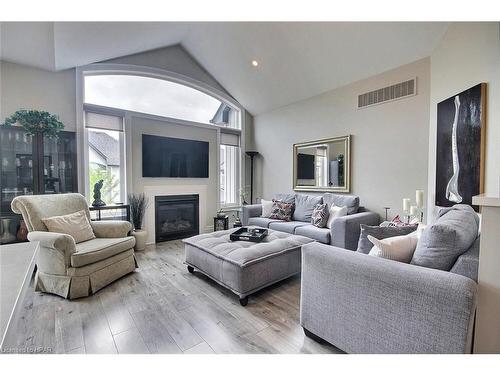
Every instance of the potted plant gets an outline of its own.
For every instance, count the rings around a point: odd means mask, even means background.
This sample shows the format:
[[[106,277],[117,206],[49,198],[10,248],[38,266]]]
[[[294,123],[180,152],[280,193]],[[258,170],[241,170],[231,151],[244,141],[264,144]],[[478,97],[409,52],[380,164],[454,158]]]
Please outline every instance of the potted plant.
[[[58,116],[50,114],[49,112],[36,110],[17,110],[14,114],[7,118],[5,120],[2,126],[12,126],[16,124],[26,130],[27,134],[33,136],[40,134],[49,138],[57,138],[60,131],[64,128],[64,124],[59,120]]]
[[[132,193],[128,195],[128,199],[130,206],[131,216],[134,229],[132,233],[136,240],[135,251],[141,251],[145,249],[147,236],[147,231],[142,229],[142,225],[145,212],[148,205],[148,200],[143,193],[138,194]]]

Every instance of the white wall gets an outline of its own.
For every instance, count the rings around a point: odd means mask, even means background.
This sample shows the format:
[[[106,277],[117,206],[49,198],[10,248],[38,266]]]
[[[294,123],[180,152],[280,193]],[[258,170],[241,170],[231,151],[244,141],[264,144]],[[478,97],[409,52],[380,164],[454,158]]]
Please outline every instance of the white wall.
[[[144,186],[154,186],[159,188],[173,186],[181,187],[198,186],[203,185],[206,189],[208,198],[206,204],[205,216],[201,221],[200,231],[203,232],[205,228],[213,225],[213,216],[216,214],[218,193],[217,188],[218,169],[217,164],[218,157],[217,140],[217,133],[216,129],[208,128],[201,128],[138,117],[132,117],[131,125],[132,135],[130,150],[127,154],[127,173],[131,174],[132,186],[133,191],[137,193],[144,192]],[[196,140],[209,142],[209,178],[146,178],[142,177],[142,134],[146,134],[177,138]],[[154,206],[154,201],[149,203]]]
[[[424,189],[427,185],[429,97],[429,59],[424,59],[387,72],[276,110],[254,117],[254,136],[255,148],[263,155],[258,160],[257,176],[258,180],[258,196],[268,199],[278,192],[292,192],[292,147],[294,143],[352,134],[351,163],[351,192],[360,196],[361,204],[383,216],[385,206],[391,207],[390,217],[401,213],[402,198],[407,197],[414,199],[415,189]],[[357,108],[357,95],[363,93],[415,77],[418,79],[416,96],[359,110]]]
[[[428,201],[429,213],[434,217],[437,211],[435,204],[435,182],[437,103],[479,83],[487,82],[486,138],[485,192],[494,195],[499,195],[500,169],[500,41],[499,35],[500,29],[498,21],[491,23],[455,23],[451,24],[441,42],[431,55],[430,113],[428,184]]]

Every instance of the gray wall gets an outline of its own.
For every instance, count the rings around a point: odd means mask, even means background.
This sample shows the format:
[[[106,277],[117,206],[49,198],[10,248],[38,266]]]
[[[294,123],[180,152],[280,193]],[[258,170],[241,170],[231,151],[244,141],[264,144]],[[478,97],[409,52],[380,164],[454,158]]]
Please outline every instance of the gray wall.
[[[430,68],[429,59],[424,59],[384,73],[262,115],[254,116],[254,137],[255,147],[262,155],[258,162],[257,174],[258,180],[258,196],[268,199],[278,192],[292,192],[292,147],[293,143],[352,134],[351,181],[351,192],[360,196],[362,205],[381,214],[385,213],[383,206],[391,207],[390,216],[400,214],[402,209],[402,198],[409,197],[415,200],[415,189],[424,189],[427,185],[429,101],[429,78]],[[363,93],[415,77],[418,79],[418,92],[416,96],[359,110],[357,108],[357,95]]]
[[[0,122],[17,110],[22,109],[41,109],[59,115],[61,120],[65,125],[66,130],[74,131],[76,128],[76,92],[75,69],[58,72],[52,72],[17,64],[6,62],[1,62],[0,67]]]
[[[436,129],[437,119],[437,103],[481,82],[487,82],[486,144],[485,193],[498,196],[500,179],[500,37],[500,27],[498,22],[490,23],[455,23],[451,24],[439,45],[431,55],[430,116],[428,180],[428,206],[433,217],[438,211],[434,204],[435,200]]]
[[[143,186],[192,185],[206,185],[208,197],[213,198],[207,200],[207,210],[205,220],[205,227],[213,224],[212,220],[217,208],[217,180],[218,176],[217,163],[217,134],[216,129],[212,129],[200,128],[138,117],[132,117],[131,126],[132,131],[131,150],[127,154],[127,163],[129,166],[127,173],[131,174],[132,186],[133,191],[137,193],[143,192]],[[142,177],[142,134],[146,134],[170,137],[203,141],[209,142],[209,178],[146,178]],[[199,229],[203,231],[204,227]]]

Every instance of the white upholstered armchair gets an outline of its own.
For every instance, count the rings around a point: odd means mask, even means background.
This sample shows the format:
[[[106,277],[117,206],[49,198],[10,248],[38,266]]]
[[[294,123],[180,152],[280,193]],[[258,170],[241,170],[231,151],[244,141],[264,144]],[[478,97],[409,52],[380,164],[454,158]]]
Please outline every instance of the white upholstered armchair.
[[[135,270],[136,266],[133,248],[135,244],[134,236],[127,236],[132,227],[128,221],[92,221],[91,226],[96,238],[76,244],[72,236],[48,231],[42,219],[55,216],[65,215],[84,210],[90,220],[90,214],[86,200],[80,193],[65,194],[21,196],[15,198],[12,202],[12,208],[15,213],[22,214],[29,231],[28,237],[29,241],[40,241],[40,248],[37,259],[37,271],[35,283],[36,290],[44,292],[56,294],[65,298],[73,299],[90,295],[119,278]]]

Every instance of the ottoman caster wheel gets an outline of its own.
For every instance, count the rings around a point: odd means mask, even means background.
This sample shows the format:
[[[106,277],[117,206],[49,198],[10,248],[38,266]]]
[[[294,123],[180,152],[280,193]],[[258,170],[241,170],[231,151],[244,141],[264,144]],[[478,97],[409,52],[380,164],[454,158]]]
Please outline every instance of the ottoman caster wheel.
[[[187,266],[188,272],[190,273],[194,273],[194,268],[191,266]]]
[[[239,301],[241,305],[242,306],[246,306],[248,303],[248,297],[243,297],[245,298],[240,298]]]

